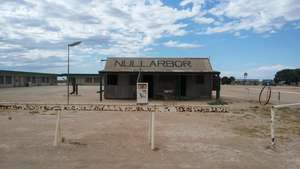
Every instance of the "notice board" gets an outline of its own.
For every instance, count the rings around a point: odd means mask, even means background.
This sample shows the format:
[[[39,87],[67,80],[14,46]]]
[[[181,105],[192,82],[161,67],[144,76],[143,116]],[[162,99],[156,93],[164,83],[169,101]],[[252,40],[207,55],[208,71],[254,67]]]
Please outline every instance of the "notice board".
[[[148,102],[148,83],[137,83],[137,104],[147,104]]]

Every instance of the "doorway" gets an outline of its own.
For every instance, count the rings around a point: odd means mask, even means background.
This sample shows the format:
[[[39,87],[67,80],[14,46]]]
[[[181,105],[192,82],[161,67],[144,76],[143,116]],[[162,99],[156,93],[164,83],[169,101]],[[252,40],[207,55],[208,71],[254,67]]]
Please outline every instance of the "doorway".
[[[186,76],[181,76],[180,79],[180,97],[185,97],[186,95]]]
[[[143,82],[149,83],[148,84],[148,98],[153,98],[153,75],[144,75],[143,78]]]

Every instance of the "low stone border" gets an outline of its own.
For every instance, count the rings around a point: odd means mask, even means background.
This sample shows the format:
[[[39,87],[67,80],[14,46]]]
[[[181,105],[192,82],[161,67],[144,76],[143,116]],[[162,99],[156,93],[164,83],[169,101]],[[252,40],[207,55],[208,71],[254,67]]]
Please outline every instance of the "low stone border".
[[[140,112],[192,112],[215,113],[227,113],[229,110],[228,106],[220,105],[150,105],[145,105],[125,104],[121,105],[109,104],[72,104],[68,105],[64,104],[38,104],[6,103],[0,103],[0,111],[16,111],[20,110],[31,111],[110,111],[125,112],[129,111]]]

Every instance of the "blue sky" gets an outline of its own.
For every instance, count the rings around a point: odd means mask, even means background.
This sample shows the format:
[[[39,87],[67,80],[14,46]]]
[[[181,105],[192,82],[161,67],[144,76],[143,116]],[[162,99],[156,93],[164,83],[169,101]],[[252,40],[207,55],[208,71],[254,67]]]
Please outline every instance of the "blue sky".
[[[300,68],[300,0],[181,0],[148,0],[144,1],[138,0],[65,0],[61,1],[47,0],[0,0],[0,69],[64,73],[66,72],[67,44],[79,40],[84,43],[71,49],[71,73],[95,73],[102,68],[103,64],[99,60],[109,57],[120,56],[134,57],[139,56],[148,57],[210,57],[214,69],[220,71],[222,75],[232,75],[240,79],[245,71],[249,73],[248,78],[273,78],[275,72],[284,68]]]

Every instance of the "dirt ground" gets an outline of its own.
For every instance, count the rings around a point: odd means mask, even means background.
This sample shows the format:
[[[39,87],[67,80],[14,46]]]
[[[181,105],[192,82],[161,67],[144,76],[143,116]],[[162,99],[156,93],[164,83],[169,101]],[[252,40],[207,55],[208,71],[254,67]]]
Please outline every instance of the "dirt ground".
[[[262,88],[262,86],[254,86],[234,85],[222,85],[221,90],[221,95],[223,98],[227,98],[240,99],[247,101],[258,101],[259,97],[259,94]],[[274,104],[279,104],[278,99],[278,95],[280,91],[280,104],[299,103],[300,101],[300,87],[284,86],[271,86],[271,92],[272,90],[270,102]],[[262,93],[262,97],[265,101],[265,98],[267,90],[266,90]]]
[[[40,103],[44,103],[67,104],[67,86],[39,86],[37,87],[30,87],[8,88],[0,88],[0,102],[5,102]],[[247,101],[258,101],[259,94],[262,87],[260,86],[249,86],[227,85],[221,85],[221,97],[225,99],[235,99]],[[300,102],[300,87],[276,86],[272,86],[271,104],[278,104],[278,92],[280,92],[281,99],[280,103],[282,104]],[[97,91],[99,90],[99,86],[79,86],[79,96],[70,95],[70,103],[76,104],[81,103],[99,103],[100,97]],[[156,104],[206,104],[206,101],[182,101],[178,102],[174,101],[162,101],[152,100],[151,103]],[[135,103],[135,100],[103,100],[103,103],[117,104],[130,103]]]
[[[147,142],[147,127],[148,113],[136,112],[65,112],[62,119],[64,143],[58,147],[53,147],[56,117],[56,112],[0,112],[0,169],[77,169],[81,168],[96,169],[136,169],[140,168],[153,169],[173,169],[180,168],[187,169],[204,168],[217,169],[221,168],[236,169],[255,168],[278,169],[284,168],[295,169],[300,169],[300,108],[283,108],[277,112],[276,121],[276,133],[277,143],[276,147],[270,147],[270,106],[261,106],[255,101],[249,101],[238,98],[224,97],[224,101],[229,103],[230,113],[209,113],[165,112],[156,114],[155,138],[157,150],[152,152]],[[0,89],[0,102],[18,102],[63,103],[66,95],[59,93],[66,89],[62,86],[53,86],[49,87],[41,87]],[[82,88],[81,96],[71,96],[72,103],[98,103],[98,95],[94,91],[96,87],[86,87]],[[173,102],[171,104],[206,104],[206,102]],[[134,101],[115,101],[114,103],[132,102]],[[167,104],[161,100],[156,103]]]

